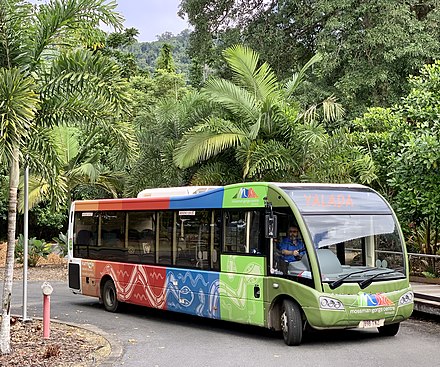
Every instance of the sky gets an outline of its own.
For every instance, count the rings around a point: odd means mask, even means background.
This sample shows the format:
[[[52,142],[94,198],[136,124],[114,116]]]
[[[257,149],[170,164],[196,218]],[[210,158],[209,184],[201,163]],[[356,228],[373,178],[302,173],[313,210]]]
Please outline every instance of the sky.
[[[157,35],[160,35],[168,31],[176,35],[185,29],[190,28],[188,23],[177,15],[179,5],[182,0],[117,0],[118,5],[116,9],[125,19],[124,28],[136,28],[139,32],[137,39],[140,42],[149,42],[157,40]]]
[[[191,28],[188,23],[177,15],[178,10],[181,0],[116,0],[118,5],[116,11],[123,15],[125,19],[124,28],[136,28],[139,32],[137,39],[140,42],[151,42],[157,40],[157,36],[166,32],[170,32],[176,35],[185,29]],[[49,0],[28,0],[29,2],[38,4]],[[115,30],[103,27],[106,32],[112,32]]]

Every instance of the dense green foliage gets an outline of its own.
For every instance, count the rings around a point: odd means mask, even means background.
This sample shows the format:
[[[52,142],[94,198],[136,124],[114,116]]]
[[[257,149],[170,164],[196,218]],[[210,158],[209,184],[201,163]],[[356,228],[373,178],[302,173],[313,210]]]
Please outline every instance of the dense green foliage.
[[[342,129],[329,133],[325,132],[324,123],[330,124],[343,116],[343,109],[334,99],[330,98],[303,111],[295,100],[296,93],[306,77],[306,71],[321,60],[320,55],[314,55],[307,64],[286,83],[279,83],[269,63],[259,63],[259,55],[248,47],[234,46],[223,51],[226,61],[232,72],[232,80],[220,78],[210,78],[200,93],[216,107],[210,113],[208,117],[187,131],[180,140],[175,152],[174,161],[177,166],[182,168],[191,167],[197,169],[191,181],[195,184],[221,184],[244,180],[288,181],[351,182],[356,180],[366,183],[375,178],[374,167],[368,154],[345,138]],[[228,166],[232,167],[227,171],[236,173],[225,178],[218,172]]]
[[[172,55],[175,62],[176,71],[186,76],[188,74],[191,62],[187,52],[187,49],[189,42],[190,33],[187,29],[177,35],[173,35],[170,31],[158,36],[158,40],[153,42],[140,42],[130,43],[120,49],[125,53],[131,54],[135,60],[139,69],[150,74],[154,73],[157,65],[157,60],[160,54],[163,45],[167,44],[171,46]]]
[[[303,64],[317,51],[323,55],[324,61],[319,66],[319,73],[308,98],[314,99],[331,94],[336,94],[352,118],[370,106],[389,106],[398,101],[401,95],[408,91],[407,76],[419,70],[422,65],[440,56],[440,31],[437,25],[440,20],[440,6],[436,0],[415,1],[387,0],[372,0],[368,1],[346,0],[259,1],[249,0],[181,0],[181,13],[187,15],[190,23],[194,26],[189,49],[196,71],[193,75],[193,81],[203,82],[202,71],[207,65],[222,73],[219,55],[224,48],[239,42],[249,45],[274,67],[279,78],[288,78],[296,66]]]
[[[440,250],[439,242],[440,220],[439,206],[440,200],[440,188],[438,184],[440,177],[440,127],[439,123],[440,115],[439,101],[440,93],[440,61],[424,66],[421,70],[419,76],[409,78],[411,90],[407,96],[402,99],[401,104],[395,106],[391,109],[372,109],[362,117],[354,121],[358,131],[355,136],[372,148],[375,160],[381,168],[380,179],[381,191],[387,193],[403,223],[410,225],[416,249],[428,253],[435,253]]]

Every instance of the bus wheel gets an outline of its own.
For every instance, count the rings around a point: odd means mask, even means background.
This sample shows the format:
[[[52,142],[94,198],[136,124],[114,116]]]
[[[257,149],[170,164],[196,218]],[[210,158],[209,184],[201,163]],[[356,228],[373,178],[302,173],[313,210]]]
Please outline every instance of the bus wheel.
[[[379,334],[385,336],[395,336],[398,332],[400,327],[400,323],[392,323],[394,324],[383,325],[385,326],[378,327]]]
[[[116,289],[114,283],[111,279],[108,279],[104,284],[104,285],[102,293],[102,299],[105,309],[110,312],[114,312],[118,311],[119,303],[117,299]]]
[[[302,329],[302,319],[300,310],[297,304],[290,300],[284,300],[282,304],[281,315],[281,327],[285,343],[290,346],[294,345],[298,345],[301,343],[303,330]]]

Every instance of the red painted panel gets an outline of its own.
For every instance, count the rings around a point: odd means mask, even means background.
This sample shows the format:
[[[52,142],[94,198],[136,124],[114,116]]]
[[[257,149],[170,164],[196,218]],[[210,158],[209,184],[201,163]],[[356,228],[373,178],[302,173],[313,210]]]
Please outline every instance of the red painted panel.
[[[109,199],[111,200],[99,200],[99,211],[115,211],[122,210],[122,201],[117,199],[113,199],[115,200]]]
[[[125,210],[155,210],[168,209],[170,205],[170,198],[154,198],[148,199],[142,198],[136,199],[124,199],[122,209]]]
[[[118,298],[121,302],[126,302],[154,308],[166,309],[166,268],[135,264],[111,263],[103,261],[94,261],[95,274],[98,285],[103,276],[108,275],[114,280],[117,292]]]
[[[75,211],[108,211],[131,210],[157,210],[168,209],[170,205],[170,198],[129,198],[127,199],[111,199],[88,201],[75,201]]]

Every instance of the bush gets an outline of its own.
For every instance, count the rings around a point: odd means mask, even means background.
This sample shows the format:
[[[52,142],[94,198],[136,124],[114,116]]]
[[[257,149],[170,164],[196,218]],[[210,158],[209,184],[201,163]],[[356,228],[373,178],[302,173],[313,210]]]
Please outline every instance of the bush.
[[[35,267],[40,257],[46,258],[51,252],[51,245],[47,243],[43,240],[39,240],[34,237],[28,240],[28,266]],[[24,259],[24,238],[21,233],[18,238],[17,243],[15,247],[15,258],[19,263],[23,263]]]
[[[54,237],[53,239],[57,244],[57,248],[60,255],[60,256],[65,257],[68,253],[68,240],[67,235],[61,232],[60,232],[58,237]]]

